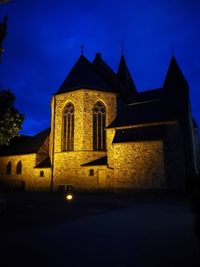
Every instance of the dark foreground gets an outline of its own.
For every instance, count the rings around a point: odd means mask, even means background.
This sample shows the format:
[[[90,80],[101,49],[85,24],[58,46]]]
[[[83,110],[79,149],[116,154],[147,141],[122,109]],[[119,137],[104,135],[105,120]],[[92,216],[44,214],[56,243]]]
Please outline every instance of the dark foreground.
[[[0,266],[95,266],[158,266],[165,267],[200,266],[199,259],[198,233],[196,216],[193,208],[187,198],[179,197],[139,197],[116,195],[81,195],[76,197],[74,202],[68,204],[61,195],[39,194],[21,194],[6,195],[8,202],[8,209],[6,213],[0,216]]]

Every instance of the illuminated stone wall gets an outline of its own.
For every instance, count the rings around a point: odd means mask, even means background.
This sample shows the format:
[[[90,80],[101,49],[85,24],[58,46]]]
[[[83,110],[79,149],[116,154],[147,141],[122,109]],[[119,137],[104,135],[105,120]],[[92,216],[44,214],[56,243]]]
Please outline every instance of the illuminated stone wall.
[[[83,89],[54,96],[54,100],[52,102],[52,116],[54,113],[54,104],[55,106],[55,120],[53,115],[51,125],[55,125],[55,132],[51,131],[51,143],[53,146],[53,135],[54,137],[54,185],[55,191],[59,184],[73,184],[78,188],[95,188],[97,184],[95,179],[85,174],[85,169],[80,165],[102,157],[106,155],[106,151],[93,151],[93,107],[98,100],[102,101],[106,107],[106,125],[109,125],[114,119],[116,115],[116,97],[113,93]],[[75,108],[74,119],[74,151],[64,152],[62,150],[62,126],[63,120],[62,115],[64,107],[68,102],[72,102]]]
[[[25,182],[25,189],[28,190],[34,191],[43,190],[48,191],[49,189],[51,173],[51,169],[49,168],[40,169],[34,168],[37,159],[37,155],[35,154],[29,154],[27,155],[23,155],[9,156],[1,157],[0,164],[0,179],[1,181],[11,185],[11,186],[17,184],[19,185],[21,181]],[[16,174],[16,168],[17,164],[20,160],[22,163],[22,173],[20,174]],[[6,169],[7,163],[10,161],[12,165],[12,170],[11,175],[7,174],[6,173]],[[44,176],[40,178],[40,171],[44,171]]]
[[[109,187],[109,182],[107,178],[107,167],[105,166],[87,166],[89,167],[84,167],[71,169],[67,171],[67,170],[64,171],[65,175],[61,175],[56,179],[54,181],[54,189],[57,190],[59,186],[60,185],[64,185],[66,188],[66,185],[73,185],[75,189],[75,191],[95,191],[99,189],[102,189],[107,190]],[[106,176],[106,183],[102,186],[99,182],[99,173],[100,171],[104,171]],[[90,170],[91,170],[95,173],[92,175],[90,175]]]
[[[51,124],[51,131],[50,136],[44,142],[37,154],[6,156],[0,158],[0,179],[11,183],[24,181],[26,190],[39,191],[50,191],[51,168],[33,168],[50,154],[53,170],[53,181],[54,191],[57,191],[60,185],[74,185],[75,190],[81,190],[92,191],[98,189],[106,190],[144,188],[173,187],[181,187],[185,186],[185,168],[184,143],[182,130],[178,123],[166,124],[164,138],[163,140],[122,143],[112,144],[116,129],[106,129],[106,135],[107,151],[93,151],[93,108],[95,104],[99,100],[103,102],[106,108],[106,127],[115,119],[116,113],[116,95],[108,92],[102,92],[91,90],[83,89],[53,96],[51,104],[52,109]],[[68,102],[72,102],[75,108],[74,119],[74,151],[62,151],[62,139],[63,109]],[[81,165],[108,155],[108,166],[83,166]],[[12,164],[12,175],[6,175],[6,165],[10,160]],[[16,166],[19,161],[22,161],[22,174],[16,174]],[[41,177],[41,171],[45,173]]]
[[[52,129],[55,124],[54,143],[54,151],[58,152],[62,151],[62,144],[61,140],[62,138],[63,110],[68,102],[72,102],[75,108],[74,127],[74,151],[89,151],[93,150],[92,133],[93,128],[92,125],[93,114],[92,114],[95,103],[100,100],[105,104],[107,116],[106,117],[106,125],[109,125],[114,119],[116,115],[116,97],[113,93],[95,91],[83,89],[61,94],[54,96],[54,101],[52,101],[52,119],[51,123]],[[53,114],[54,104],[55,106],[55,123]],[[53,136],[51,138],[51,144],[53,141]],[[53,135],[53,130],[51,134]],[[56,102],[56,104],[53,103]]]
[[[114,188],[123,188],[125,189],[136,188],[146,187],[144,188],[153,187],[162,187],[165,183],[164,165],[163,152],[163,142],[158,140],[158,141],[148,141],[141,142],[127,143],[113,144],[112,155],[113,159],[111,161],[114,165]]]

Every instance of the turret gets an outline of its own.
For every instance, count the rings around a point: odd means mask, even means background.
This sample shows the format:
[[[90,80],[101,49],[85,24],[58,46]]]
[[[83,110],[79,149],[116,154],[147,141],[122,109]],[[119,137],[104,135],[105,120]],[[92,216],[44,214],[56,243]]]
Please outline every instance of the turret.
[[[189,104],[189,87],[188,83],[185,78],[174,56],[172,56],[168,69],[166,77],[163,86],[164,95],[164,99],[167,105],[167,109],[171,109],[171,111],[175,114],[182,114],[188,112]]]
[[[122,54],[118,68],[117,75],[118,78],[123,82],[127,89],[126,93],[128,97],[129,96],[136,96],[137,94],[137,90],[130,73],[128,68],[123,54]]]

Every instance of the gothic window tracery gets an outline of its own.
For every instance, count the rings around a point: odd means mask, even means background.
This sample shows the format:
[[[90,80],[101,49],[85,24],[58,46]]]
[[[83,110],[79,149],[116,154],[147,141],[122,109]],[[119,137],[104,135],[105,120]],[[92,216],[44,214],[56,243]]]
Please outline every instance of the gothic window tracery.
[[[106,139],[105,134],[106,116],[106,109],[104,104],[100,101],[97,101],[93,109],[93,149],[96,150],[105,150],[106,148]]]
[[[74,106],[70,101],[65,107],[63,113],[63,128],[62,143],[63,151],[73,151],[74,149]]]

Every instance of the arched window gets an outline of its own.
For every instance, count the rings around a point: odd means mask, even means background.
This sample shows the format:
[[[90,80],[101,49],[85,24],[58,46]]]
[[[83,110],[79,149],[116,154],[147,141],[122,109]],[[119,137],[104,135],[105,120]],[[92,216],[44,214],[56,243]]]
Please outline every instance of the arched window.
[[[65,107],[63,113],[63,133],[62,138],[63,136],[62,143],[63,151],[70,151],[74,150],[74,106],[72,103],[68,103]]]
[[[101,101],[98,101],[95,105],[93,109],[93,149],[96,150],[105,150],[106,148],[105,128],[106,118],[106,109],[104,105]]]
[[[10,175],[12,170],[12,165],[10,161],[9,161],[6,167],[6,174]]]
[[[21,174],[22,172],[22,164],[20,160],[17,164],[16,169],[16,174]]]
[[[40,171],[40,175],[38,176],[43,177],[44,177],[44,171],[42,171],[44,170]]]
[[[90,169],[89,172],[89,176],[94,176],[94,169]]]

